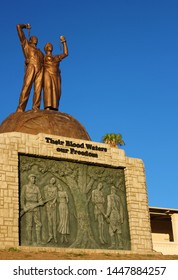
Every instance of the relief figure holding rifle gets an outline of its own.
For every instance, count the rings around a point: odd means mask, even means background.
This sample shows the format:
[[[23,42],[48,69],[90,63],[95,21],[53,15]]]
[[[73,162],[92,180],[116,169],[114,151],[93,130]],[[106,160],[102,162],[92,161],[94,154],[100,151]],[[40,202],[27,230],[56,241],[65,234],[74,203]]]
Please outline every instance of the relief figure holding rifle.
[[[36,242],[37,244],[41,244],[41,225],[42,227],[41,221],[39,205],[40,206],[44,205],[39,187],[36,184],[36,176],[33,174],[28,175],[29,183],[23,186],[21,194],[21,208],[23,211],[25,215],[26,223],[26,230],[27,244],[30,245],[32,244],[32,230],[34,225],[35,225],[36,237]]]

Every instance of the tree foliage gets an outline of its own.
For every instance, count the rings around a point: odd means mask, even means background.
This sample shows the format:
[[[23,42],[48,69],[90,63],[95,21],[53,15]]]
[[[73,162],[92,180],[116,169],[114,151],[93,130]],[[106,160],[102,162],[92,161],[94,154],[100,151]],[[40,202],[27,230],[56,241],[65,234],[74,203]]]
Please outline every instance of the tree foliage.
[[[125,145],[125,143],[123,139],[122,140],[122,136],[119,132],[118,134],[114,133],[112,133],[104,135],[102,139],[104,143],[108,144],[113,147]]]

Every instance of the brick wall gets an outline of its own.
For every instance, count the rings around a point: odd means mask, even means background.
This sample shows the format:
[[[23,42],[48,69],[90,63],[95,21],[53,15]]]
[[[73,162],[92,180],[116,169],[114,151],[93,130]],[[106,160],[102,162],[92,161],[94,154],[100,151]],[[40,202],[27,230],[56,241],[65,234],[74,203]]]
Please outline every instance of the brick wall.
[[[65,159],[74,160],[78,161],[101,164],[106,164],[115,167],[124,167],[125,173],[126,195],[129,220],[131,243],[131,250],[138,252],[152,252],[152,243],[150,223],[145,174],[143,161],[135,158],[130,158],[126,156],[124,151],[117,148],[111,148],[106,144],[74,139],[69,138],[43,134],[33,135],[15,132],[0,134],[0,247],[17,247],[19,244],[18,222],[19,212],[18,177],[18,153]],[[65,148],[65,145],[58,145],[49,143],[44,139],[47,137],[55,140],[59,140],[64,143],[68,140],[78,144],[87,143],[97,147],[106,148],[108,151],[90,151],[97,154],[97,157],[89,157],[84,155],[67,153],[56,151],[57,147]],[[81,149],[78,148],[73,148],[77,151]]]

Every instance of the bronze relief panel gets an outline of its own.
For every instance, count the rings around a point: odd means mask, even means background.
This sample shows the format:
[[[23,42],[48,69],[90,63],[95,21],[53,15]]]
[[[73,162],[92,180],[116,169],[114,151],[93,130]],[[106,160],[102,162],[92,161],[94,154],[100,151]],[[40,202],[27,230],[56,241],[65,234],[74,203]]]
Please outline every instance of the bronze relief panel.
[[[26,155],[19,155],[19,174],[20,178],[19,195],[20,197],[19,202],[20,206],[19,223],[20,228],[19,239],[20,245],[25,246],[43,246],[51,247],[111,249],[130,250],[130,239],[125,186],[124,170],[120,168],[116,168],[62,160],[37,157]]]

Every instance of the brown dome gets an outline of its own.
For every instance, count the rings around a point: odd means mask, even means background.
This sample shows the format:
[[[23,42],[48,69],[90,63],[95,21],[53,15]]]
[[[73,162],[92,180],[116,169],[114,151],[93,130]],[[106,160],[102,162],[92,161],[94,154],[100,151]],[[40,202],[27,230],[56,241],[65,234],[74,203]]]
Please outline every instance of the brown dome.
[[[77,139],[90,140],[90,138],[84,127],[75,119],[71,116],[65,113],[49,110],[40,110],[36,112],[31,110],[26,112],[17,112],[12,114],[4,120],[0,127],[0,133],[13,132],[15,131],[24,133],[33,134],[43,133],[61,136],[73,138]]]

